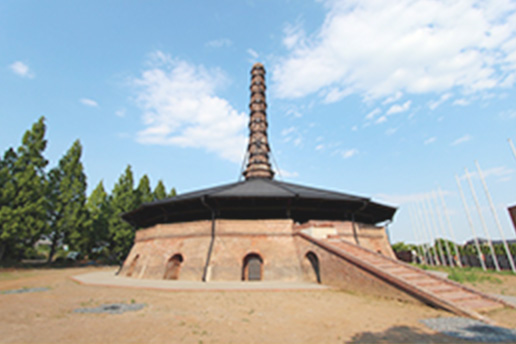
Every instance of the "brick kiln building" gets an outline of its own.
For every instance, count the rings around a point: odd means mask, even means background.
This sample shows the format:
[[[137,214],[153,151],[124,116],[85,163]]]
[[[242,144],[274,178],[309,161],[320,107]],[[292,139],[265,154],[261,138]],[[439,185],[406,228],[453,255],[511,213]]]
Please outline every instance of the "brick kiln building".
[[[384,228],[376,224],[391,220],[397,209],[373,202],[369,199],[336,192],[276,181],[269,162],[265,93],[265,70],[261,64],[255,64],[251,70],[250,132],[244,181],[188,193],[164,200],[143,205],[137,209],[123,215],[124,219],[140,229],[136,232],[135,242],[119,274],[135,278],[172,279],[196,281],[314,281],[357,292],[409,301],[423,302],[458,314],[484,320],[483,312],[510,306],[507,302],[429,273],[416,267],[395,260]]]
[[[137,209],[123,215],[124,219],[140,230],[136,232],[135,242],[119,274],[136,278],[173,279],[199,281],[227,281],[250,280],[281,281],[308,281],[345,283],[351,272],[340,261],[311,240],[335,238],[359,245],[388,257],[394,257],[384,228],[375,224],[391,220],[396,209],[364,198],[338,192],[313,188],[274,180],[269,157],[270,150],[267,135],[265,71],[263,65],[256,63],[251,70],[250,132],[244,181],[183,194],[175,197],[143,205]],[[338,278],[334,271],[346,269],[346,276]]]

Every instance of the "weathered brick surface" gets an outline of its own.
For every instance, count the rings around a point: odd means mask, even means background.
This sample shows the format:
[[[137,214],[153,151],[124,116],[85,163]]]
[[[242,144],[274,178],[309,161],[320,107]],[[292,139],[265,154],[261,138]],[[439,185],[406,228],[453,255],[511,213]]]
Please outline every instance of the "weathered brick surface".
[[[181,264],[180,279],[201,281],[211,236],[211,221],[198,221],[196,222],[188,222],[176,224],[158,225],[147,229],[141,230],[136,233],[136,237],[135,244],[127,257],[120,275],[126,276],[129,273],[131,265],[137,255],[139,255],[131,277],[142,278],[161,279],[164,275],[166,266],[169,259],[176,254],[182,254],[184,262]]]
[[[338,237],[353,243],[359,242],[362,246],[389,256],[392,254],[384,229],[371,226],[355,224],[354,230],[351,222],[327,221],[311,221],[301,225],[295,224],[290,220],[228,220],[220,219],[215,222],[215,236],[207,277],[211,281],[242,280],[244,259],[249,254],[258,254],[263,260],[263,281],[316,281],[316,276],[311,265],[305,255],[310,249],[320,258],[322,282],[353,290],[377,290],[385,287],[367,273],[353,266],[338,257],[299,239],[294,233],[304,228],[335,228]],[[142,278],[161,279],[164,275],[168,260],[176,254],[181,254],[183,258],[179,275],[180,280],[202,280],[211,240],[212,221],[197,221],[181,223],[160,225],[137,231],[135,243],[124,264],[121,275]]]
[[[295,238],[300,258],[303,258],[303,268],[304,276],[314,281],[315,275],[306,256],[308,252],[313,252],[319,260],[321,283],[337,287],[349,291],[364,294],[415,302],[421,302],[379,278],[367,272],[348,261],[300,237]]]
[[[253,221],[241,221],[237,223],[225,223],[223,227],[227,230],[237,225],[243,233],[236,232],[232,230],[217,236],[215,242],[210,267],[210,280],[216,281],[229,280],[240,280],[242,276],[244,259],[249,254],[258,254],[263,260],[263,272],[262,279],[266,281],[280,280],[285,281],[302,281],[303,277],[297,256],[297,252],[292,234],[292,222],[283,220],[272,221],[261,221],[259,228],[263,228],[262,234],[247,234],[251,233],[258,233]]]

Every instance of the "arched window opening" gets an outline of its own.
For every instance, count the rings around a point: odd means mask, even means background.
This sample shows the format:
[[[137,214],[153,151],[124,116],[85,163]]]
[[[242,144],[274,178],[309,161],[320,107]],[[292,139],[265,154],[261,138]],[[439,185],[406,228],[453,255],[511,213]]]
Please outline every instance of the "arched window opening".
[[[137,254],[132,261],[130,265],[126,274],[127,277],[131,277],[133,274],[139,258],[140,256],[141,255]]]
[[[305,256],[308,260],[309,261],[315,276],[315,281],[316,279],[317,283],[321,283],[320,272],[320,267],[319,260],[316,254],[310,251]]]
[[[166,265],[164,277],[165,280],[176,280],[180,277],[179,276],[181,265],[182,264],[184,260],[182,255],[180,254],[174,254],[168,261]]]
[[[243,263],[242,278],[243,281],[258,281],[262,280],[263,270],[263,259],[257,254],[253,253],[247,255],[244,259]]]

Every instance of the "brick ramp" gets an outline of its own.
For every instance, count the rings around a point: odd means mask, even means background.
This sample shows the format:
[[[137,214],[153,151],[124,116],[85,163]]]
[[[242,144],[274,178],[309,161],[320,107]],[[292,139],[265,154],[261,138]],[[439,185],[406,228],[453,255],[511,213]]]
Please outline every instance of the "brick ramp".
[[[401,290],[426,303],[449,311],[461,316],[465,316],[491,322],[479,313],[500,308],[512,306],[506,302],[449,280],[432,274],[416,267],[382,255],[362,247],[336,238],[324,239],[316,239],[304,233],[298,233],[301,237],[342,258],[396,287]]]

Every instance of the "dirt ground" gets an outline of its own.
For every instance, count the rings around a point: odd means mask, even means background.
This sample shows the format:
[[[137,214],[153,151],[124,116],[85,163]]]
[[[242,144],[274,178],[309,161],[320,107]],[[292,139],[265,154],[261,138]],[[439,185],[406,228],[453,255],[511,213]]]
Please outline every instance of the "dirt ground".
[[[44,269],[32,270],[0,270],[0,291],[22,288],[49,287],[48,291],[18,294],[0,294],[0,343],[344,343],[456,343],[461,341],[434,332],[419,323],[419,319],[453,316],[448,313],[420,304],[406,303],[333,290],[315,291],[294,291],[180,292],[80,285],[68,277],[83,273],[114,268]],[[87,314],[74,312],[76,308],[93,307],[108,303],[144,303],[146,307],[138,311],[121,314]]]

